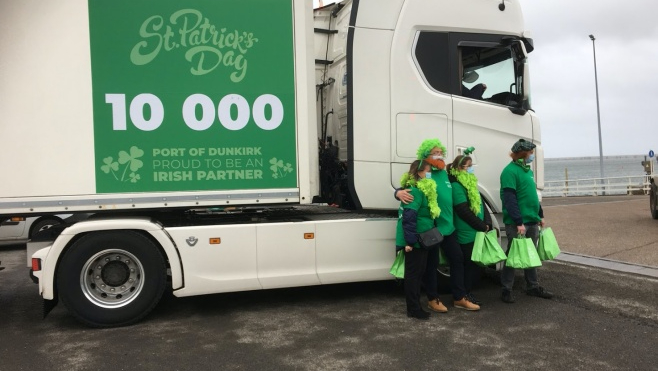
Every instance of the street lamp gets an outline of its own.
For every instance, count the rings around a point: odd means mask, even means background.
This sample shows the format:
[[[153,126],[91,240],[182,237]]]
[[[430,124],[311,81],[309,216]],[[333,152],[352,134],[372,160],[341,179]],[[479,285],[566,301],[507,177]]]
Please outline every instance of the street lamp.
[[[596,94],[597,112],[598,126],[599,152],[600,158],[600,170],[601,182],[603,183],[604,174],[603,163],[602,141],[601,130],[600,110],[599,105],[598,83],[597,72],[596,60],[595,41],[595,36],[590,34],[589,37],[592,41],[593,45],[594,65],[595,78]],[[605,190],[603,194],[605,195]]]

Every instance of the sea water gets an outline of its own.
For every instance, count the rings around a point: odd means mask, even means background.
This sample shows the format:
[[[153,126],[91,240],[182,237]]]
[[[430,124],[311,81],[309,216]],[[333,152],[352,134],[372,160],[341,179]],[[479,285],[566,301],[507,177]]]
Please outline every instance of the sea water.
[[[543,193],[547,196],[561,196],[565,195],[572,196],[598,194],[626,194],[632,189],[642,188],[646,178],[642,177],[647,174],[642,162],[646,160],[653,162],[654,172],[658,172],[658,164],[655,159],[649,159],[641,155],[634,156],[604,156],[603,161],[604,179],[601,181],[600,161],[599,157],[557,158],[545,159],[545,188]],[[605,184],[605,191],[600,187]]]
[[[600,161],[599,157],[578,157],[576,158],[549,158],[545,159],[545,181],[551,181],[600,178]],[[604,156],[603,163],[604,176],[607,178],[612,177],[617,177],[640,176],[645,175],[644,169],[641,163],[645,160],[645,156],[639,155],[633,156]],[[653,159],[655,171],[658,171],[658,165],[655,158]]]

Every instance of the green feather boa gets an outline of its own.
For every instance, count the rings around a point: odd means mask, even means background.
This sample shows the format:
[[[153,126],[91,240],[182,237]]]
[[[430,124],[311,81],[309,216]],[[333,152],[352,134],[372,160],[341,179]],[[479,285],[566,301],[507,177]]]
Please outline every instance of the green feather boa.
[[[450,170],[450,174],[455,177],[460,184],[467,190],[467,196],[470,204],[469,207],[472,212],[476,215],[478,215],[480,211],[482,203],[480,194],[477,185],[478,180],[476,176],[465,171],[460,171],[454,168]]]
[[[408,173],[404,173],[401,179],[400,186],[404,188],[411,187],[416,187],[426,196],[428,200],[428,204],[430,211],[430,215],[432,219],[437,219],[441,211],[438,205],[437,186],[436,182],[432,179],[426,178],[417,181]]]

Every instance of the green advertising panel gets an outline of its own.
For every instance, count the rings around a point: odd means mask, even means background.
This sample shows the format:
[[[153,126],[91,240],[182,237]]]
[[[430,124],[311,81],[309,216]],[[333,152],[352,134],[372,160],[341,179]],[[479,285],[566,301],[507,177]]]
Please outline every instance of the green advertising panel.
[[[293,188],[297,186],[292,0],[189,0],[184,2],[172,0],[89,0],[89,10],[94,124],[96,189],[97,193]]]

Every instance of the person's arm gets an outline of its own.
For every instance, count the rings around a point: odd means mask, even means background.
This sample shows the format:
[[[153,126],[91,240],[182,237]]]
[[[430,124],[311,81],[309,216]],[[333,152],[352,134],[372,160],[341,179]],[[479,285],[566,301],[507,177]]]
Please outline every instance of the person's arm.
[[[414,198],[411,194],[408,189],[398,188],[394,191],[394,198],[399,201],[400,201],[405,204],[409,204],[409,203],[413,202]]]
[[[412,246],[418,242],[417,231],[417,211],[409,208],[404,208],[402,216],[402,226],[404,234],[404,238],[408,246]]]
[[[508,214],[515,224],[515,225],[519,226],[523,225],[522,216],[518,205],[516,193],[514,189],[508,188],[503,188],[503,202]]]
[[[464,221],[475,230],[484,232],[487,231],[487,226],[485,222],[477,217],[470,209],[468,202],[464,202],[453,206],[455,213]]]
[[[485,206],[483,201],[484,218],[484,222],[488,227],[488,231],[493,230],[493,225],[491,217],[491,214],[490,214],[486,205]]]
[[[544,228],[545,226],[544,213],[540,203],[539,208],[539,212],[538,214],[541,219],[539,225],[540,223],[540,227]]]

